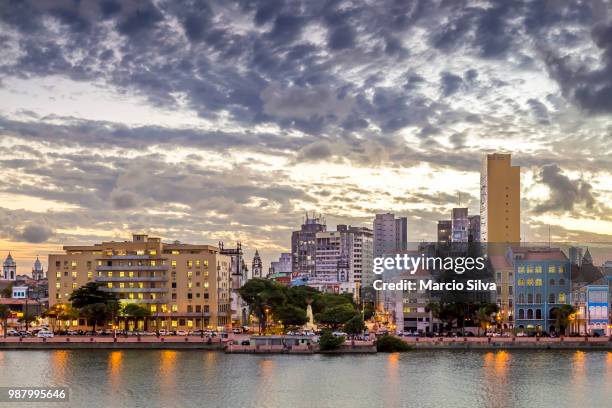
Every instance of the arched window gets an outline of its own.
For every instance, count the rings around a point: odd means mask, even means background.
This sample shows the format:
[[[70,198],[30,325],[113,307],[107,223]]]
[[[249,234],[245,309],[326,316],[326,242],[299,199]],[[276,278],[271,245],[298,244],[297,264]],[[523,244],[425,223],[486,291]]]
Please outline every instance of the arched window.
[[[518,312],[518,318],[520,319],[524,319],[524,309],[519,309]]]
[[[527,319],[533,319],[533,311],[532,309],[528,309],[527,312]]]
[[[520,293],[518,297],[518,303],[520,304],[525,303],[525,298],[523,293]]]
[[[560,292],[558,298],[558,302],[561,303],[566,303],[566,296],[564,292]]]
[[[542,310],[540,309],[536,309],[535,318],[538,319],[542,319]]]
[[[554,279],[550,279],[549,282],[549,286],[553,286],[555,285],[555,281]]]
[[[531,293],[530,292],[527,296],[527,303],[532,304],[533,302],[533,294]]]
[[[562,277],[559,281],[559,286],[563,286],[565,285],[565,281]]]
[[[540,293],[536,293],[535,298],[535,303],[537,304],[541,304],[542,302],[542,294]]]
[[[556,294],[552,293],[549,295],[549,299],[548,302],[551,303],[555,303],[555,295]]]

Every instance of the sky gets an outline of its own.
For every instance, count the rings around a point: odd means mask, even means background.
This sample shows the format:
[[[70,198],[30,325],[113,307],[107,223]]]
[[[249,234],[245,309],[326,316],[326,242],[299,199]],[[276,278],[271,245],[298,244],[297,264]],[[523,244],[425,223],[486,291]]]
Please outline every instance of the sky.
[[[513,164],[521,166],[522,238],[528,241],[548,240],[549,225],[553,241],[612,242],[612,4],[608,1],[473,1],[451,0],[398,1],[382,0],[350,1],[132,1],[54,0],[45,2],[0,0],[0,259],[13,250],[21,273],[28,272],[37,254],[46,262],[46,255],[68,244],[130,239],[132,232],[143,232],[169,240],[214,244],[241,240],[249,257],[258,248],[266,265],[290,246],[290,232],[298,228],[307,210],[324,214],[330,228],[339,223],[370,226],[375,213],[388,211],[408,217],[410,241],[435,240],[436,220],[448,218],[452,207],[463,206],[478,214],[480,161],[485,153],[512,152]]]

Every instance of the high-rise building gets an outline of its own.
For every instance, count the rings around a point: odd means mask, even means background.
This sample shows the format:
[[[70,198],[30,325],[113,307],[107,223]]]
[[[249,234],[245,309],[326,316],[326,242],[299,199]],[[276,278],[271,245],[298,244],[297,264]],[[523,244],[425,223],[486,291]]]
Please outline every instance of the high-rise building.
[[[481,172],[481,199],[480,203],[481,211],[481,241],[485,243],[520,243],[520,166],[511,166],[511,154],[487,154],[483,160]]]
[[[469,233],[468,242],[480,242],[481,230],[481,219],[480,215],[472,215],[468,216],[469,222]]]
[[[258,252],[256,249],[255,254],[252,263],[252,267],[251,269],[253,278],[263,278],[263,268],[262,261]]]
[[[16,278],[16,263],[12,256],[10,252],[9,253],[3,264],[3,273],[2,275],[3,279],[8,280],[15,280]]]
[[[468,216],[468,208],[453,208],[451,214],[451,238],[452,242],[468,242],[469,234],[469,228],[470,224]]]
[[[231,300],[232,324],[241,325],[246,325],[248,322],[248,306],[244,300],[241,297],[238,291],[248,280],[248,269],[244,260],[241,242],[237,242],[235,247],[226,247],[223,242],[219,242],[219,246],[220,254],[223,255],[229,256],[230,260],[231,282]]]
[[[292,260],[291,253],[281,253],[279,259],[276,261],[272,261],[270,266],[269,273],[272,274],[278,273],[285,274],[291,274],[292,270]]]
[[[134,234],[132,241],[117,242],[113,241],[90,245],[64,246],[62,254],[50,254],[48,268],[49,292],[49,304],[68,303],[71,292],[90,282],[100,283],[102,290],[113,293],[122,303],[135,303],[147,308],[153,317],[149,321],[149,330],[158,328],[168,330],[214,328],[231,324],[231,280],[230,271],[231,257],[221,254],[219,248],[209,245],[175,243],[163,243],[161,239],[142,234]],[[135,329],[143,330],[145,321],[135,322]],[[77,326],[84,326],[86,322],[80,319]]]
[[[40,280],[44,279],[44,273],[42,265],[38,257],[38,255],[33,266],[32,271],[32,278],[35,280]]]
[[[394,213],[386,213],[384,214],[376,214],[373,224],[374,248],[374,256],[379,257],[388,254],[393,254],[407,249],[407,217],[395,218]]]
[[[452,220],[439,220],[437,226],[437,242],[441,244],[450,244],[451,240],[452,224]]]
[[[568,250],[569,260],[572,265],[581,266],[583,255],[583,248],[579,247],[571,246]]]
[[[326,232],[325,218],[314,214],[311,218],[307,213],[299,231],[292,232],[292,265],[293,276],[315,276],[316,256],[316,234],[319,232]]]

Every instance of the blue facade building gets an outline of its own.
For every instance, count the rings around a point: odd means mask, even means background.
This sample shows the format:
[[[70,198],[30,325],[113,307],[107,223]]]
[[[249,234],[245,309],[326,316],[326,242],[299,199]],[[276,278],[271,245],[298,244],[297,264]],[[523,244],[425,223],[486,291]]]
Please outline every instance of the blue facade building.
[[[526,331],[543,331],[552,332],[556,331],[556,323],[555,310],[565,304],[570,304],[571,286],[571,270],[569,260],[559,248],[519,248],[510,248],[507,255],[508,260],[513,267],[514,273],[515,301],[514,307],[515,327]]]

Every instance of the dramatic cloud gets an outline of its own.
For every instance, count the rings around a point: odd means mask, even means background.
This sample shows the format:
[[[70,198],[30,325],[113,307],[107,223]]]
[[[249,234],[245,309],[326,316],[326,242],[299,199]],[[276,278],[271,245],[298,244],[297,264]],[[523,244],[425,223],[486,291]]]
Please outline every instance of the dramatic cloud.
[[[241,240],[249,250],[257,247],[267,261],[289,246],[289,231],[297,226],[304,211],[320,210],[333,222],[369,224],[376,211],[392,211],[409,216],[414,240],[433,238],[436,222],[455,205],[469,205],[471,214],[478,211],[480,158],[487,152],[508,151],[523,169],[525,212],[522,224],[571,220],[564,232],[570,238],[610,236],[612,162],[612,10],[608,1],[491,0],[372,1],[280,0],[226,2],[221,0],[39,1],[0,1],[0,150],[0,241],[38,243],[31,247],[120,238],[134,230],[148,231],[166,238],[209,242]]]

